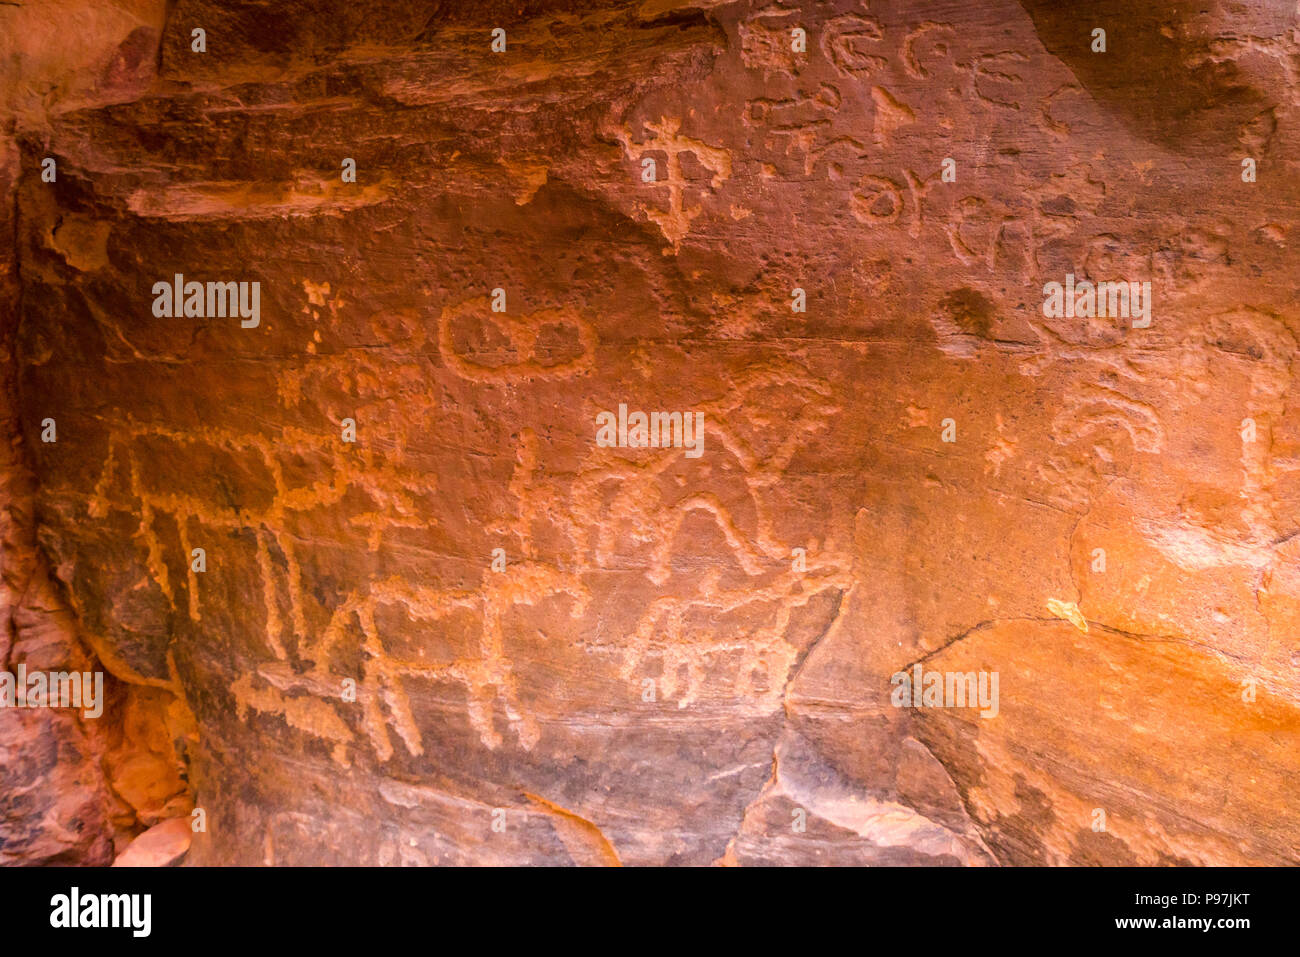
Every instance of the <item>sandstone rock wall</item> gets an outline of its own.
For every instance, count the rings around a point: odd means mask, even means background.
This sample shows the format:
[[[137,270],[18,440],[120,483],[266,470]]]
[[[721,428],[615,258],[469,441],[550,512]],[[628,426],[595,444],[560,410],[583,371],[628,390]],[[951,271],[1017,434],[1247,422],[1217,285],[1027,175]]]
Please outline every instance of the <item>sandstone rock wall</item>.
[[[112,708],[93,728],[54,712],[0,712],[0,860],[107,862],[147,826],[204,810],[187,863],[1274,864],[1300,861],[1300,528],[1299,235],[1300,9],[1293,0],[1205,5],[1018,2],[206,3],[115,5],[89,20],[81,3],[5,8],[4,259],[4,561],[5,661],[91,662],[111,673]],[[599,445],[596,417],[620,408],[702,414],[702,450]],[[1045,283],[1149,282],[1150,322],[1044,314]],[[896,675],[997,673],[996,715],[965,707],[895,707]],[[154,284],[260,282],[259,316],[156,315]]]

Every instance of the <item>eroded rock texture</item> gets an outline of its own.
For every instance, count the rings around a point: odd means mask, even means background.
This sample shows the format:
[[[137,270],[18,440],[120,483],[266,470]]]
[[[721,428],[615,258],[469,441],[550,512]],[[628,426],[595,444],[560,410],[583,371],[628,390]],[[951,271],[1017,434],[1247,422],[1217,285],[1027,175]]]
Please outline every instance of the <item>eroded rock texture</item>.
[[[185,849],[178,818],[205,811],[187,863],[962,864],[1297,863],[1300,847],[1300,383],[1297,379],[1300,11],[1294,0],[1240,3],[864,2],[179,3],[87,9],[77,2],[0,8],[5,27],[4,271],[4,600],[6,660],[94,661],[112,674],[113,707],[93,728],[57,712],[0,713],[0,860],[106,862],[149,827],[129,857],[168,861]],[[1067,280],[1150,282],[1150,322],[1044,315],[1044,285]],[[619,408],[703,413],[703,450],[598,446],[595,419]],[[997,715],[961,707],[895,708],[891,677],[923,670],[999,674]],[[154,314],[154,283],[259,281],[260,319]]]

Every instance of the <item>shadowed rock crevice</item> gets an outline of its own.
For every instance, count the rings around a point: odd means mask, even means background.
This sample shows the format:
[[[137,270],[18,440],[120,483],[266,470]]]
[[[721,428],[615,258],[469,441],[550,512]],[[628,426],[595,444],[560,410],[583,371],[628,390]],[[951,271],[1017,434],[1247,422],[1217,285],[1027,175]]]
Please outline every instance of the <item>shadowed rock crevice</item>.
[[[1032,19],[1039,40],[1051,54],[1061,59],[1090,95],[1116,115],[1134,135],[1174,151],[1232,148],[1242,128],[1269,123],[1276,97],[1269,85],[1281,79],[1294,84],[1297,66],[1287,40],[1298,27],[1296,6],[1288,0],[1264,0],[1248,4],[1213,3],[1197,5],[1165,0],[1136,7],[1121,0],[1101,0],[1064,4],[1046,0],[1019,0]],[[1094,52],[1093,29],[1105,30],[1105,53]]]

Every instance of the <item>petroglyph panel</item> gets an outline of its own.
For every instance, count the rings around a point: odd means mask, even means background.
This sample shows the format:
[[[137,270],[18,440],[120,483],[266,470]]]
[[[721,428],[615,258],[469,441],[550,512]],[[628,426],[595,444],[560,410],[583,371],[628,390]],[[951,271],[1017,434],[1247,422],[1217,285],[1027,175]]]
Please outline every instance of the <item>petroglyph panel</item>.
[[[617,3],[531,5],[512,12],[505,50],[493,51],[476,11],[323,4],[285,14],[182,5],[147,34],[74,76],[27,76],[0,114],[0,179],[13,250],[0,259],[0,345],[15,360],[3,386],[11,457],[0,461],[5,654],[97,659],[132,696],[157,703],[148,734],[114,730],[115,770],[141,739],[211,815],[187,860],[215,864],[1296,864],[1300,823],[1285,786],[1299,774],[1300,313],[1296,303],[1300,78],[1295,13],[1275,4],[1097,5],[1110,47],[1095,54],[1077,16],[1046,0],[975,3]],[[155,313],[148,291],[180,274],[196,282],[258,283],[261,316]],[[895,702],[896,678],[916,668],[1001,675],[999,706]],[[42,860],[69,848],[101,864],[159,808],[143,809],[103,840],[10,823]],[[180,22],[198,8],[222,37],[196,65]],[[21,32],[0,31],[8,62],[33,69]],[[78,809],[104,801],[107,772],[86,774]],[[50,725],[91,770],[92,744]],[[632,416],[665,426],[641,443]]]

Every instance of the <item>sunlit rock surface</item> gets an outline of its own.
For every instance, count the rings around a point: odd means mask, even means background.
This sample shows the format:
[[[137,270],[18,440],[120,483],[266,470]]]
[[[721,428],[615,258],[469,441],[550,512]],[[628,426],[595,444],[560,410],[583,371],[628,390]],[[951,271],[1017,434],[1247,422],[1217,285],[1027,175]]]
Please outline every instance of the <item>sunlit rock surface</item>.
[[[3,110],[0,308],[5,365],[0,479],[5,666],[107,670],[106,714],[0,710],[0,862],[168,862],[185,850],[180,819],[199,822],[186,864],[1274,864],[1300,862],[1300,382],[1295,375],[1300,321],[1300,11],[1293,0],[1175,4],[1008,2],[208,3],[0,6]],[[596,421],[619,408],[703,415],[697,448],[605,447]],[[1149,282],[1146,316],[1044,315],[1045,284]],[[994,707],[897,707],[897,678],[925,672],[998,676]],[[259,283],[254,319],[157,309],[155,284]]]

